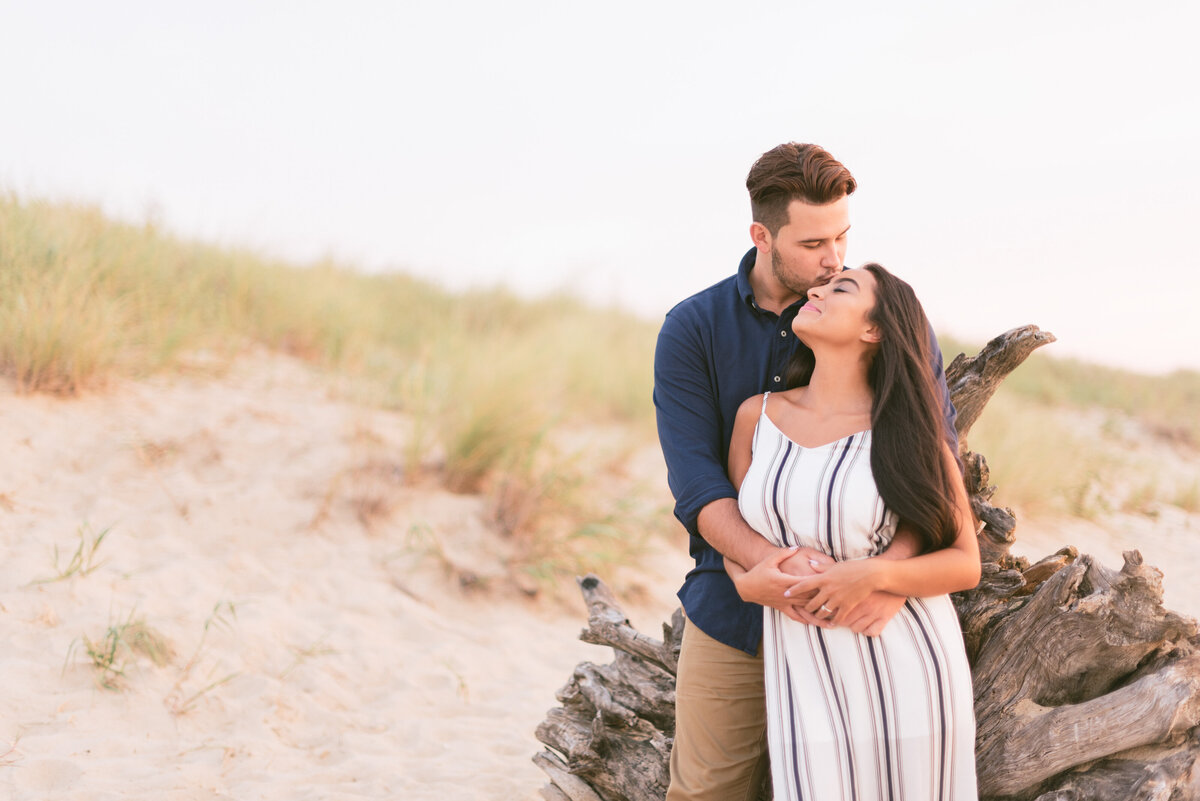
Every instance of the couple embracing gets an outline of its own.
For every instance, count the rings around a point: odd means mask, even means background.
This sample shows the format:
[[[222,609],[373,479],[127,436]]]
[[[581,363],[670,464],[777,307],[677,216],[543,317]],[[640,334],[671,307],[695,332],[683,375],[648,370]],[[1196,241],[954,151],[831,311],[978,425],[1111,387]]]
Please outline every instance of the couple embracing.
[[[973,696],[961,631],[949,594],[976,585],[981,570],[974,525],[955,452],[954,417],[937,342],[911,287],[876,263],[844,270],[850,200],[857,183],[844,165],[816,145],[788,143],[764,153],[749,172],[753,245],[733,276],[679,303],[666,317],[656,347],[654,400],[676,515],[688,530],[694,565],[678,594],[688,619],[678,668],[676,735],[671,757],[669,800],[751,801],[769,769],[776,799],[958,801],[976,798]]]

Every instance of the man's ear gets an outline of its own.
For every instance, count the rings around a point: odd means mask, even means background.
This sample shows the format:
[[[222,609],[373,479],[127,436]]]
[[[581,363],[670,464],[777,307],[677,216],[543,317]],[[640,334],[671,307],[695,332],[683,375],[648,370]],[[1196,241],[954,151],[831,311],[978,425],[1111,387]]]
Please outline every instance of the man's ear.
[[[761,223],[756,221],[751,224],[750,229],[750,235],[753,243],[760,252],[767,253],[771,251],[773,243],[773,238],[766,226]]]

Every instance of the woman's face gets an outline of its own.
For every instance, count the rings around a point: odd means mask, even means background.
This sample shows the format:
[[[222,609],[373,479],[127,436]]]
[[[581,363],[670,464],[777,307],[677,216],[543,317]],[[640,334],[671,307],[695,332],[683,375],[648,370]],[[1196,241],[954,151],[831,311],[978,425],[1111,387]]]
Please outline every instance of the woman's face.
[[[798,311],[792,325],[794,333],[811,347],[814,341],[823,341],[832,344],[847,344],[858,341],[870,344],[878,342],[878,331],[868,318],[875,305],[876,279],[870,271],[862,268],[840,272],[828,284],[811,288],[808,292],[809,301]]]

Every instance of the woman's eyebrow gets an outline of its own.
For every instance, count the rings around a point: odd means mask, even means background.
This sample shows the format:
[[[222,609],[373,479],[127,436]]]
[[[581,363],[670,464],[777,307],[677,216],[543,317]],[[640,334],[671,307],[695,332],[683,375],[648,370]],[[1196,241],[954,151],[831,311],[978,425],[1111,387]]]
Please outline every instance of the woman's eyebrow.
[[[837,284],[841,283],[846,282],[853,284],[857,288],[861,288],[857,282],[853,278],[847,277],[836,277],[832,282],[832,284]]]

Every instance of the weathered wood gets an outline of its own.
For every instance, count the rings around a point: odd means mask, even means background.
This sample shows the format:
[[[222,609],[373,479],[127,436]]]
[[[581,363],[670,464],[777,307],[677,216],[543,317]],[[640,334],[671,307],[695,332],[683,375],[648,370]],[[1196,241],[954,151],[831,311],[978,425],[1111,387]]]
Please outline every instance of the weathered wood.
[[[1192,801],[1200,797],[1200,766],[1196,765],[1199,744],[1192,741],[1154,758],[1146,754],[1142,759],[1110,759],[1090,768],[1072,773],[1062,786],[1038,796],[1035,801],[1092,801],[1096,799],[1126,799],[1130,801]]]
[[[995,486],[990,486],[990,474],[985,457],[972,451],[961,455],[964,467],[964,478],[974,516],[983,526],[978,532],[982,562],[995,562],[1008,552],[1015,539],[1016,518],[1011,509],[992,507],[989,502],[995,490]]]
[[[1044,581],[1028,599],[1014,604],[989,629],[979,648],[973,664],[977,722],[977,768],[982,796],[1017,796],[1037,789],[1044,781],[1075,766],[1168,739],[1200,722],[1200,661],[1192,654],[1132,683],[1125,684],[1150,657],[1166,647],[1179,655],[1187,652],[1196,633],[1195,622],[1162,609],[1159,571],[1142,565],[1138,553],[1130,552],[1121,571],[1110,571],[1086,555],[1066,565]],[[1018,602],[1020,591],[1009,596]]]
[[[1040,330],[1037,326],[1029,325],[1009,330],[989,341],[977,355],[970,357],[960,353],[946,369],[947,384],[958,414],[956,424],[960,439],[960,450],[965,451],[967,435],[1003,379],[1017,367],[1036,349],[1056,340],[1053,334]]]
[[[602,801],[599,795],[583,780],[571,774],[566,765],[558,755],[548,751],[544,751],[534,756],[533,760],[554,782],[541,790],[543,795],[548,801]]]
[[[1003,379],[1023,362],[1036,349],[1056,340],[1054,336],[1032,324],[1012,329],[994,338],[975,356],[957,355],[946,369],[946,380],[957,414],[955,425],[958,434],[959,456],[963,463],[965,480],[973,513],[983,526],[979,533],[982,562],[997,561],[1006,554],[1014,541],[1016,518],[1011,509],[993,507],[989,502],[996,488],[990,485],[990,474],[986,460],[982,455],[968,451],[969,432]]]
[[[976,588],[953,596],[973,673],[977,724],[977,772],[984,801],[1200,801],[1200,638],[1195,621],[1162,608],[1162,574],[1131,550],[1120,569],[1110,569],[1070,546],[1034,563],[1009,554],[1017,525],[1013,512],[990,504],[994,492],[986,460],[966,447],[968,433],[1001,380],[1036,348],[1055,339],[1031,325],[998,336],[975,357],[958,356],[946,372],[959,415],[960,453],[972,508],[981,524],[982,579]],[[678,610],[659,641],[635,631],[602,581],[590,575],[579,582],[589,609],[589,625],[580,638],[614,648],[615,659],[608,665],[581,664],[557,697],[564,706],[550,712],[536,734],[551,749],[534,758],[552,780],[555,801],[661,801],[665,794],[668,756],[674,729],[674,679],[684,619]]]
[[[633,627],[620,609],[610,590],[593,574],[579,580],[580,587],[589,611],[589,626],[580,634],[580,639],[593,644],[610,646],[617,650],[647,659],[673,674],[677,666],[678,647],[672,648],[669,644],[641,634]]]

